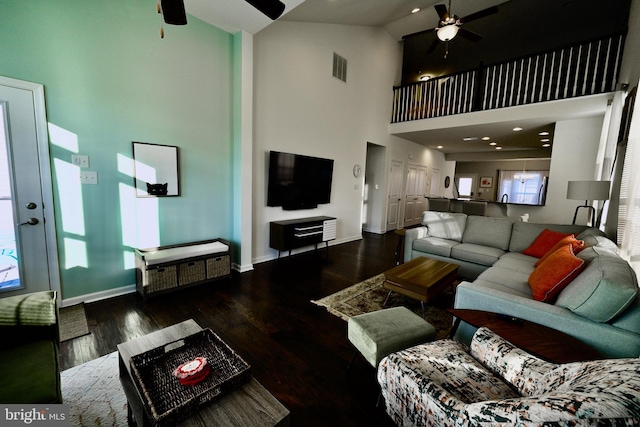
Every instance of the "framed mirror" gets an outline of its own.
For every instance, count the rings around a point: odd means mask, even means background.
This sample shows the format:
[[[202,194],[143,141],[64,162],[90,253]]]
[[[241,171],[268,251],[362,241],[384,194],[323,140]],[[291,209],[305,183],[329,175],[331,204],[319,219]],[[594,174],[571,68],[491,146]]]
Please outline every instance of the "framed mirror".
[[[178,147],[172,146],[138,142],[133,142],[134,178],[134,184],[136,191],[136,197],[156,197],[179,196],[179,164]]]

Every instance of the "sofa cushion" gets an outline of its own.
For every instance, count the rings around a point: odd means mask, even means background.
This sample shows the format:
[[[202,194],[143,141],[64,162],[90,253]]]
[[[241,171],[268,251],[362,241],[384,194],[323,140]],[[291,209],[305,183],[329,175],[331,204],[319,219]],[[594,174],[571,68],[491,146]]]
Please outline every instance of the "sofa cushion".
[[[466,222],[462,242],[492,247],[504,250],[508,249],[511,236],[512,224],[511,218],[505,217],[468,216]]]
[[[496,248],[480,245],[468,243],[463,243],[451,248],[451,257],[455,259],[466,261],[482,265],[489,266],[493,265],[501,256],[505,254],[505,251]]]
[[[585,248],[592,247],[596,246],[600,248],[616,254],[620,253],[618,247],[613,241],[604,236],[594,235],[586,235],[583,240],[585,243]],[[576,237],[580,240],[580,235]]]
[[[465,411],[466,404],[488,400],[515,399],[519,397],[518,393],[495,374],[487,369],[469,354],[465,345],[453,340],[440,340],[432,343],[419,345],[390,355],[381,361],[377,373],[377,377],[385,403],[387,412],[398,426],[428,426],[471,425],[472,419],[475,425],[478,420],[470,418]]]
[[[0,401],[4,404],[18,403],[22,404],[29,403],[36,403],[47,404],[59,402],[60,398],[60,391],[58,353],[52,341],[48,340],[41,340],[0,352],[0,376],[2,383],[0,390]]]
[[[525,272],[511,270],[493,266],[480,274],[474,283],[478,282],[479,283],[491,282],[493,284],[500,285],[504,288],[508,288],[510,292],[514,291],[528,298],[532,298],[532,292],[528,282],[529,274]]]
[[[532,272],[535,267],[535,264],[538,258],[533,257],[516,252],[506,252],[492,267],[499,267],[505,269],[525,273],[527,276]]]
[[[544,229],[560,232],[566,234],[578,234],[589,228],[581,225],[544,224],[542,224],[527,222],[514,222],[513,226],[511,239],[509,247],[509,252],[522,252],[531,245]]]
[[[56,293],[53,291],[43,291],[2,298],[0,300],[0,325],[6,325],[10,326],[15,325],[53,325],[57,322]]]
[[[584,268],[585,261],[575,256],[573,252],[570,243],[552,253],[542,264],[535,268],[529,277],[529,283],[531,287],[534,299],[538,301],[548,302],[553,300],[564,287],[566,287]]]
[[[553,231],[548,229],[544,229],[532,243],[529,247],[522,251],[523,254],[541,258],[547,253],[559,242],[564,238],[570,235],[565,233]]]
[[[581,258],[590,260],[584,271],[558,295],[556,305],[567,308],[575,313],[597,322],[608,322],[624,311],[636,298],[638,291],[638,284],[636,276],[630,265],[620,257],[606,249],[596,247],[584,249],[581,254]]]
[[[480,327],[474,335],[470,347],[471,355],[506,381],[516,387],[520,394],[530,396],[536,392],[536,386],[539,380],[545,376],[549,371],[555,369],[558,365],[540,359],[515,346],[486,327]]]
[[[413,242],[413,250],[431,254],[438,255],[445,257],[450,257],[451,253],[451,248],[460,244],[460,242],[452,240],[444,239],[433,237],[425,237],[427,238],[418,239]]]
[[[460,213],[439,212],[431,211],[424,211],[422,217],[422,224],[427,227],[428,236],[459,241],[461,241],[465,227],[467,215]]]

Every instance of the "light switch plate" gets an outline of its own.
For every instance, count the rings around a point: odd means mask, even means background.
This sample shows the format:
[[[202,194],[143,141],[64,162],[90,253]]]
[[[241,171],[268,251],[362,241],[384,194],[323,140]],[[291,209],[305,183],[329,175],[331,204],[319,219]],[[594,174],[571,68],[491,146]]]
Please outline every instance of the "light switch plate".
[[[72,154],[72,164],[78,166],[82,168],[87,168],[90,166],[89,161],[89,156],[85,155]]]
[[[97,172],[93,171],[81,171],[80,174],[80,180],[81,184],[98,184],[98,179]]]

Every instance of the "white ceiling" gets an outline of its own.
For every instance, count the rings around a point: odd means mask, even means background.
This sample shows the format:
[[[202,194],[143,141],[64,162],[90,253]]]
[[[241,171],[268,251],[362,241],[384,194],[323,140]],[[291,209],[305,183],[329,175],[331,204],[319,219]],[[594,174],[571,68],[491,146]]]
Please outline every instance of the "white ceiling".
[[[446,0],[282,0],[285,5],[285,12],[278,20],[383,27],[397,40],[401,40],[402,36],[435,27],[439,21],[433,5],[442,3],[449,4]],[[505,147],[503,151],[521,152],[533,149],[533,145],[540,145],[538,132],[543,127],[553,127],[553,121],[542,122],[538,120],[517,123],[529,131],[515,134],[511,129],[516,123],[490,124],[478,124],[455,129],[442,129],[408,132],[399,136],[431,148],[435,148],[434,140],[447,146],[441,150],[446,153],[484,152],[496,150],[481,142],[462,142],[462,137],[477,137],[488,136]],[[255,34],[274,22],[244,0],[184,0],[186,12],[230,33],[241,31]],[[491,6],[502,4],[509,0],[452,0],[451,12],[459,16],[465,16]],[[411,10],[416,7],[421,7],[420,12],[411,15]]]
[[[401,40],[402,36],[437,26],[438,18],[433,5],[448,2],[441,0],[281,0],[285,5],[285,11],[278,20],[364,26],[373,26],[384,27],[396,40]],[[274,22],[244,0],[184,0],[186,12],[225,31],[233,33],[244,31],[255,34]],[[509,0],[456,0],[452,6],[452,12],[459,16],[464,16],[491,6],[501,4]],[[421,10],[413,15],[411,11],[418,6]]]

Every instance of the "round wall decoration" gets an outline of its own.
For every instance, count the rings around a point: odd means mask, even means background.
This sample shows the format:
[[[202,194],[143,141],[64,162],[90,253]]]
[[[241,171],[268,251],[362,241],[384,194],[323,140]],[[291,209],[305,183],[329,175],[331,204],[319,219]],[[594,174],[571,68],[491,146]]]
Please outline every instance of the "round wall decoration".
[[[354,177],[358,178],[360,175],[361,171],[361,167],[359,164],[355,164],[353,167],[353,173]]]
[[[446,176],[444,180],[444,186],[445,188],[449,188],[450,184],[450,177],[448,176]]]

